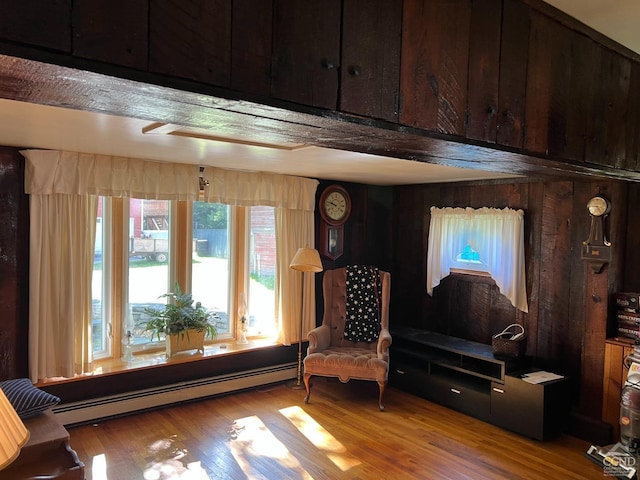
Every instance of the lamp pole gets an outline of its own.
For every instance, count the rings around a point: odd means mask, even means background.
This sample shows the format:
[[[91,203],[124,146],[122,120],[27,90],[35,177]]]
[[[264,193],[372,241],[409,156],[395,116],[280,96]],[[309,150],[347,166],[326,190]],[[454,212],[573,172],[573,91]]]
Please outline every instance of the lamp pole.
[[[322,271],[323,269],[319,254],[317,250],[308,247],[304,247],[298,249],[290,264],[291,269],[302,272],[302,288],[299,331],[297,374],[297,378],[295,383],[288,386],[293,389],[303,389],[304,385],[302,379],[302,366],[303,368],[302,355],[303,323],[304,313],[304,276],[305,272],[312,272],[316,273]]]

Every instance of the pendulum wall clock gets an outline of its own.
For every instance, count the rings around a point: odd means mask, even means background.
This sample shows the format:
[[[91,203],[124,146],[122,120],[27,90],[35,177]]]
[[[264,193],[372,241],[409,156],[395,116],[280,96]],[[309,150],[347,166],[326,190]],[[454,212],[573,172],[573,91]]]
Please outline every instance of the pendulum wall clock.
[[[611,209],[611,205],[607,199],[598,194],[590,199],[586,206],[591,220],[589,238],[583,242],[582,247],[581,256],[582,260],[590,264],[594,273],[599,273],[604,265],[610,261],[611,257],[611,244],[607,239],[605,231],[605,220]]]
[[[342,187],[338,185],[330,185],[321,193],[319,204],[320,217],[321,216],[318,241],[318,249],[320,254],[327,258],[334,260],[338,258],[343,254],[344,242],[344,226],[351,212],[351,201],[348,192]]]

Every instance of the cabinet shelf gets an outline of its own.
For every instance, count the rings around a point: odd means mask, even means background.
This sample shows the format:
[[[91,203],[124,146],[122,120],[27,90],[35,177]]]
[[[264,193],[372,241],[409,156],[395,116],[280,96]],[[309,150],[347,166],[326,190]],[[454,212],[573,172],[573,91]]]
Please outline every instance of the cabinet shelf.
[[[430,365],[437,365],[487,380],[503,383],[505,374],[521,365],[520,361],[495,358],[491,346],[433,332],[408,328],[394,331],[394,345],[393,352],[413,358],[418,361],[426,362]]]
[[[431,369],[437,366],[446,369],[459,372],[486,380],[500,382],[504,382],[504,369],[502,365],[466,357],[460,354],[454,354],[454,356],[449,356],[444,352],[439,352],[435,349],[428,352],[417,352],[408,347],[396,346],[393,350],[395,356],[403,358],[410,358],[417,361],[422,362]]]
[[[520,377],[531,369],[525,367],[526,359],[494,358],[492,346],[427,331],[401,327],[392,331],[394,342],[391,348],[391,360],[390,381],[393,386],[483,420],[530,437],[542,440],[559,433],[565,416],[566,379],[534,385],[526,382]]]

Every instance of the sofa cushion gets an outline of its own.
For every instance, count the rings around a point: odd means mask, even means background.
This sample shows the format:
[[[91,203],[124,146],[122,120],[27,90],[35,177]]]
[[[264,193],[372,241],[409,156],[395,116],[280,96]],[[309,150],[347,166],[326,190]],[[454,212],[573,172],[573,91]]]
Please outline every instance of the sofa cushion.
[[[32,382],[26,378],[19,378],[0,382],[0,387],[18,414],[20,418],[24,419],[39,414],[56,405],[60,402],[60,398],[42,390],[34,386]]]

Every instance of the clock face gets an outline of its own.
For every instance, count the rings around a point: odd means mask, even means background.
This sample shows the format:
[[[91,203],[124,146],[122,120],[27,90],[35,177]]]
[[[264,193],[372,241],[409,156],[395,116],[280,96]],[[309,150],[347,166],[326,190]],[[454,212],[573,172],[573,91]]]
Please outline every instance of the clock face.
[[[345,196],[342,192],[334,191],[329,193],[325,199],[323,207],[326,215],[332,220],[337,221],[341,220],[346,216],[347,212],[347,200]]]
[[[587,206],[588,210],[591,215],[596,216],[601,216],[609,212],[609,205],[606,199],[600,196],[596,196],[589,200]]]

